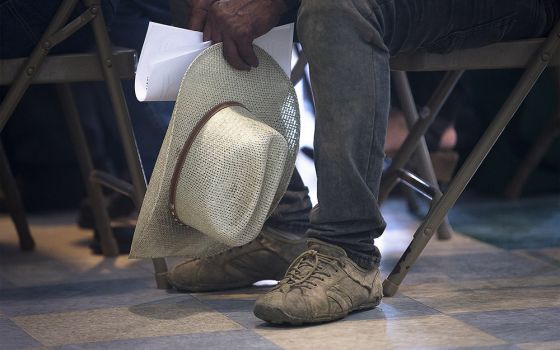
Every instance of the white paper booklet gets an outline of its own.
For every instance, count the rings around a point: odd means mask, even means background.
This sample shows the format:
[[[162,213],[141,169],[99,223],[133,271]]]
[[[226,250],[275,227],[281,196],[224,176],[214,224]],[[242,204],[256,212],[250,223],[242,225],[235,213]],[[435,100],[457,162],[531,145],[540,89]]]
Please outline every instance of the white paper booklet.
[[[135,83],[135,91],[138,101],[175,101],[185,71],[192,61],[206,48],[210,46],[210,42],[203,42],[202,33],[175,27],[150,22],[137,68]],[[253,42],[272,56],[279,64],[288,76],[290,75],[294,25],[288,24],[273,29],[266,34],[258,38]]]

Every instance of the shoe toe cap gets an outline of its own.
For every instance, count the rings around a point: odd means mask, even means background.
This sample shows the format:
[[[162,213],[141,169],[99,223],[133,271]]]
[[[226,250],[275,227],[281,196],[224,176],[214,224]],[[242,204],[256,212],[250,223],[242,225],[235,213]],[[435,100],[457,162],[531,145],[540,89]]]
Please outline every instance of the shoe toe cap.
[[[305,299],[298,290],[292,290],[288,292],[280,290],[274,290],[272,291],[260,296],[255,303],[254,314],[259,318],[268,322],[275,323],[287,323],[296,324],[305,322],[306,318],[307,306],[305,303]]]

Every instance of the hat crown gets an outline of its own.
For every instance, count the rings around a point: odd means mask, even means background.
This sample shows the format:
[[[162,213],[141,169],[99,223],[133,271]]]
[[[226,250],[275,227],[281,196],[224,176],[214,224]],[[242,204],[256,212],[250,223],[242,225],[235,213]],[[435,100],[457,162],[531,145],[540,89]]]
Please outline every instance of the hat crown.
[[[288,144],[282,135],[266,124],[257,120],[248,110],[240,106],[233,106],[221,109],[211,116],[197,133],[189,148],[182,164],[178,162],[176,171],[178,177],[171,191],[174,195],[173,209],[177,218],[183,223],[226,245],[234,246],[247,243],[257,235],[271,210],[271,206],[277,191],[288,152]]]

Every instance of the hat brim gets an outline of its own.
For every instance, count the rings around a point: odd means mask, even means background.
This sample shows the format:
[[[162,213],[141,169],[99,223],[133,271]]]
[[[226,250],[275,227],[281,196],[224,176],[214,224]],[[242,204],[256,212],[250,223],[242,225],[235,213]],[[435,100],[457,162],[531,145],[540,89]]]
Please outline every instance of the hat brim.
[[[173,256],[202,257],[214,255],[230,248],[191,227],[178,224],[171,213],[170,206],[170,183],[176,163],[185,141],[200,119],[216,105],[230,101],[239,102],[247,108],[257,120],[270,126],[284,136],[288,145],[288,158],[271,209],[274,209],[285,192],[294,168],[299,142],[299,109],[293,85],[280,67],[264,50],[255,45],[255,52],[259,60],[259,66],[248,71],[240,71],[233,68],[223,59],[222,44],[216,44],[207,49],[193,61],[184,75],[170,123],[151,178],[137,222],[130,254],[130,258],[153,258]]]

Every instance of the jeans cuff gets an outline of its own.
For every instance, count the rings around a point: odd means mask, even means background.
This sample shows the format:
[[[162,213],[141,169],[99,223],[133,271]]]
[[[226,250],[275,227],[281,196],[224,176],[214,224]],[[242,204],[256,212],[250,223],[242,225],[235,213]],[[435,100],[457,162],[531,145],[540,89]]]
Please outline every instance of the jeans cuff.
[[[359,253],[354,253],[350,251],[346,251],[348,257],[360,267],[367,270],[371,270],[375,268],[379,268],[380,264],[381,256],[369,255],[367,255]]]
[[[264,226],[279,231],[293,234],[298,236],[303,237],[307,231],[309,227],[308,221],[292,221],[294,222],[287,221],[281,222],[283,221],[276,221],[268,220]]]

